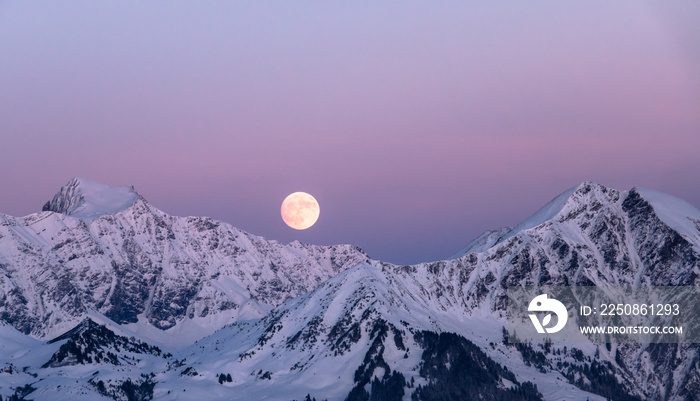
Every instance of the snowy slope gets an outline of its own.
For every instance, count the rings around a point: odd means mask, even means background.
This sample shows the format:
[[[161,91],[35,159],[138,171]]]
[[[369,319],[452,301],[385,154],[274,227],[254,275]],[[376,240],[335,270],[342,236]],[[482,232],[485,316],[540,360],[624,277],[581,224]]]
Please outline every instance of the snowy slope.
[[[510,344],[504,336],[506,287],[529,285],[699,285],[700,265],[695,208],[666,195],[638,189],[619,191],[586,182],[556,198],[531,218],[513,228],[487,233],[453,259],[403,267],[370,260],[353,246],[317,247],[295,243],[284,246],[205,218],[177,218],[163,214],[140,198],[125,210],[89,221],[50,212],[19,219],[6,217],[0,231],[0,262],[6,278],[0,277],[2,319],[25,332],[58,333],[73,327],[86,316],[93,320],[54,343],[41,343],[7,326],[0,333],[15,351],[31,347],[35,360],[26,362],[27,372],[0,377],[1,395],[17,394],[31,383],[33,399],[97,399],[104,395],[112,399],[130,399],[301,400],[308,394],[317,399],[423,399],[446,390],[453,399],[566,400],[692,400],[700,391],[699,347],[692,343],[678,346],[631,344],[557,346]],[[113,353],[120,364],[93,361]],[[143,342],[161,347],[162,353],[150,352]],[[142,304],[126,297],[144,293]],[[33,322],[31,316],[45,316],[43,321]]]
[[[456,259],[468,254],[482,252],[492,247],[503,240],[505,236],[509,234],[513,229],[509,227],[505,227],[500,229],[487,231],[468,243],[465,247],[461,249],[449,258],[447,259]]]
[[[8,322],[20,331],[41,338],[50,337],[71,328],[93,311],[119,324],[131,325],[134,331],[168,331],[151,337],[188,344],[235,320],[263,317],[273,307],[290,298],[308,292],[324,280],[368,258],[359,248],[350,245],[316,246],[296,242],[286,245],[254,236],[225,223],[202,217],[177,217],[168,215],[155,208],[129,187],[110,187],[85,180],[74,179],[56,195],[43,212],[19,218],[0,214],[0,320]]]
[[[195,344],[183,354],[195,369],[210,381],[219,373],[232,374],[232,383],[226,383],[220,391],[221,399],[244,399],[252,393],[273,400],[300,399],[309,393],[318,399],[344,399],[357,383],[357,369],[366,364],[368,356],[381,356],[386,366],[366,366],[369,376],[381,379],[387,371],[400,372],[407,382],[425,385],[429,382],[420,372],[426,346],[420,343],[420,332],[438,333],[445,332],[457,333],[481,348],[491,360],[514,372],[518,382],[548,383],[537,387],[547,400],[582,399],[603,399],[580,390],[564,379],[526,366],[517,351],[502,344],[502,330],[505,322],[489,313],[473,312],[467,317],[461,307],[446,309],[439,298],[431,296],[429,290],[421,294],[419,281],[396,266],[373,262],[344,271],[309,294],[289,301],[274,310],[267,318],[251,323],[236,323]],[[208,387],[181,383],[188,388],[199,388],[203,397]],[[269,372],[270,380],[260,379],[259,371]],[[407,388],[403,399],[410,399],[411,390]],[[269,391],[270,381],[274,383],[275,393]],[[374,350],[378,354],[372,354],[373,344],[382,344]],[[488,343],[501,342],[493,349]],[[378,334],[386,330],[383,340]]]
[[[387,371],[400,372],[406,380],[425,385],[429,382],[421,374],[426,348],[416,337],[419,332],[456,333],[480,347],[490,359],[512,371],[519,383],[534,382],[545,400],[599,399],[593,392],[605,398],[633,400],[692,399],[700,385],[697,345],[666,346],[634,344],[586,345],[521,348],[504,343],[502,333],[505,323],[505,290],[510,285],[592,285],[612,287],[620,285],[699,285],[700,262],[696,243],[667,223],[693,210],[659,206],[659,200],[637,190],[618,191],[588,182],[566,192],[526,222],[517,225],[510,236],[456,259],[411,266],[396,266],[376,261],[362,264],[338,274],[307,295],[286,302],[260,321],[233,324],[194,345],[187,357],[197,371],[210,379],[221,373],[231,374],[232,380],[221,385],[221,399],[245,399],[239,394],[254,394],[280,400],[288,396],[302,398],[306,392],[319,399],[344,399],[358,385],[357,374],[367,370],[366,361],[380,354],[387,366],[376,363],[371,374],[381,380]],[[378,325],[389,327],[380,350],[372,353]],[[404,400],[417,389],[405,387]],[[657,210],[667,210],[670,215],[657,215]],[[371,392],[372,385],[363,384]]]
[[[682,236],[695,244],[700,244],[700,210],[691,205],[683,200],[661,192],[643,188],[636,188],[643,198],[648,201],[653,208],[656,215],[666,224]]]

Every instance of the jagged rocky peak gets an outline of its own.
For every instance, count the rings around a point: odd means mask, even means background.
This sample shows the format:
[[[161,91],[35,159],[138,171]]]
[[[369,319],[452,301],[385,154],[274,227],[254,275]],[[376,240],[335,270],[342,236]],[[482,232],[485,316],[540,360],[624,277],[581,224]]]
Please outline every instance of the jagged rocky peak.
[[[456,259],[465,255],[483,252],[525,231],[556,222],[563,223],[578,219],[580,224],[587,226],[595,219],[614,214],[621,218],[634,220],[630,224],[634,226],[640,217],[656,219],[694,244],[700,243],[700,210],[681,199],[661,192],[637,187],[627,191],[621,191],[588,181],[586,181],[565,191],[553,199],[528,218],[511,228],[507,227],[496,230],[489,230],[473,240],[449,259]]]
[[[621,195],[619,191],[589,181],[585,181],[577,186],[570,188],[559,195],[552,200],[530,217],[513,228],[510,235],[514,235],[521,231],[533,228],[551,220],[565,220],[569,218],[572,213],[576,213],[587,206],[594,207],[605,204],[611,204],[617,202]]]
[[[589,206],[595,208],[618,201],[621,195],[619,191],[588,181],[584,182],[561,193],[528,218],[513,227],[506,227],[495,230],[489,230],[473,240],[448,259],[455,259],[467,254],[483,252],[490,248],[523,231],[531,229],[553,220],[565,220]]]
[[[81,178],[74,178],[63,186],[55,196],[43,206],[42,211],[50,211],[80,218],[92,219],[108,214],[113,214],[128,208],[140,197],[133,186],[110,186],[87,179]]]
[[[668,226],[682,235],[700,240],[700,210],[683,200],[668,194],[648,189],[637,187],[627,191],[619,191],[590,181],[586,181],[564,192],[555,198],[533,215],[513,228],[508,236],[514,235],[521,231],[532,228],[551,220],[556,221],[566,221],[580,214],[585,210],[593,212],[615,205],[621,205],[624,213],[631,214],[634,207],[637,211],[654,215]]]

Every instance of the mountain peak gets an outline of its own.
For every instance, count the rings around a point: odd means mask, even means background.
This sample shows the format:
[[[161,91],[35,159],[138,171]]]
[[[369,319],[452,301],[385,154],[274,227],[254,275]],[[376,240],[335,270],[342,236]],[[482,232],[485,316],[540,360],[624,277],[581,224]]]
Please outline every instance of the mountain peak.
[[[112,214],[127,209],[138,199],[139,195],[132,186],[110,186],[87,179],[81,178],[73,178],[49,201],[43,206],[42,211],[50,211],[84,219],[94,219],[106,214]]]
[[[615,202],[619,197],[620,193],[616,190],[608,188],[602,185],[588,181],[585,181],[580,184],[565,191],[553,199],[531,216],[522,222],[515,226],[511,232],[513,236],[517,233],[537,226],[555,218],[560,215],[564,215],[586,203],[592,203],[596,201],[611,202]]]
[[[514,236],[523,231],[528,230],[550,221],[555,220],[560,216],[565,216],[579,208],[584,204],[603,203],[613,203],[619,199],[620,192],[614,189],[608,188],[600,184],[589,181],[585,181],[575,186],[570,188],[558,195],[529,217],[512,228],[505,227],[498,230],[490,230],[473,240],[449,259],[454,259],[469,253],[481,252]]]

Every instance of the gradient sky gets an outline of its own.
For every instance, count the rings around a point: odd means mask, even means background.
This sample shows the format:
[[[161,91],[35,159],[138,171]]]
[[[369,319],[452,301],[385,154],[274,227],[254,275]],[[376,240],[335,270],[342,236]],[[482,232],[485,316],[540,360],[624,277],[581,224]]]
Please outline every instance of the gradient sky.
[[[20,216],[39,211],[44,202],[75,175],[114,185],[131,184],[155,206],[174,215],[208,215],[270,239],[322,244],[351,243],[361,246],[371,257],[397,263],[412,263],[447,258],[484,230],[517,224],[559,193],[587,179],[621,190],[639,186],[665,191],[700,207],[700,1],[599,1],[571,2],[368,1],[352,2],[324,1],[4,1],[0,1],[0,212]],[[306,191],[317,197],[322,209],[318,224],[305,232],[288,229],[280,218],[280,205],[286,194]]]

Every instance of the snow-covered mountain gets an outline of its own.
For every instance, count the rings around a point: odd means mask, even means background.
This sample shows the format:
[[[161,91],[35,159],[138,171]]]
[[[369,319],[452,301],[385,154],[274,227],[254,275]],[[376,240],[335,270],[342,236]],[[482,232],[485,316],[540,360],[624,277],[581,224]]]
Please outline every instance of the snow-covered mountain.
[[[700,378],[698,345],[577,344],[574,348],[554,345],[530,346],[504,342],[506,287],[529,285],[697,285],[700,268],[700,211],[675,198],[640,188],[622,192],[586,182],[556,198],[528,220],[507,231],[491,246],[455,259],[412,266],[397,266],[376,261],[362,264],[338,274],[307,295],[286,302],[260,321],[234,324],[199,342],[187,357],[199,372],[231,374],[232,400],[239,394],[263,394],[268,382],[250,379],[257,372],[269,373],[284,394],[311,393],[315,398],[342,399],[358,388],[374,393],[366,377],[379,379],[378,392],[398,380],[415,385],[404,389],[406,398],[420,386],[446,386],[456,372],[449,371],[450,359],[446,354],[438,358],[449,370],[434,378],[424,369],[440,352],[424,342],[426,333],[456,333],[482,350],[488,358],[514,373],[519,384],[510,386],[527,395],[527,382],[534,384],[545,399],[596,399],[592,392],[614,400],[676,399],[689,401],[699,394]],[[200,351],[220,348],[227,343],[225,363]],[[466,351],[458,338],[443,346],[460,354]],[[432,399],[421,392],[420,399]]]
[[[0,335],[10,343],[0,362],[14,373],[0,373],[0,395],[25,394],[34,399],[111,399],[305,400],[406,400],[469,399],[498,400],[697,400],[700,393],[700,349],[697,344],[570,344],[511,344],[505,331],[505,293],[508,286],[541,285],[700,285],[700,211],[675,197],[644,189],[621,191],[586,182],[558,196],[530,218],[514,227],[489,232],[472,242],[452,259],[410,266],[398,266],[371,260],[354,248],[346,246],[345,262],[293,293],[280,291],[257,316],[230,315],[235,322],[224,326],[221,320],[206,321],[220,330],[186,347],[171,347],[155,335],[164,327],[166,334],[198,319],[198,298],[193,296],[183,315],[172,309],[173,327],[157,326],[163,319],[150,314],[153,295],[146,297],[144,309],[134,317],[148,323],[113,320],[109,308],[89,307],[83,314],[60,312],[75,319],[89,318],[55,341],[41,342],[22,334],[10,326],[0,326]],[[149,211],[155,210],[139,198],[122,211],[111,211],[91,221],[72,218],[89,227],[104,220],[124,221],[123,213],[136,220],[132,211],[142,201]],[[24,332],[53,333],[69,319],[45,322],[42,331],[27,330],[7,312],[2,319]],[[27,299],[45,299],[47,293],[32,293],[40,276],[25,275]],[[308,252],[297,259],[299,264],[318,262],[317,253]],[[17,309],[3,285],[2,299],[5,310]],[[131,234],[135,242],[153,243],[153,234]],[[168,266],[180,275],[193,271],[188,264]],[[23,230],[26,242],[37,243],[38,231]],[[143,273],[132,280],[156,288],[160,279],[151,284]],[[120,225],[111,222],[109,228],[153,227],[158,224]],[[181,242],[190,251],[206,235]],[[259,301],[260,287],[251,287],[248,302]],[[165,216],[187,227],[196,227],[187,219]],[[200,244],[201,255],[218,251]],[[77,223],[65,231],[79,233],[84,232]],[[224,295],[230,280],[219,284]],[[86,285],[101,277],[88,276]],[[176,279],[171,286],[186,285]]]
[[[19,218],[0,214],[0,320],[7,322],[23,333],[42,338],[54,336],[74,326],[91,313],[105,316],[117,324],[132,325],[134,330],[185,344],[210,333],[224,325],[239,319],[260,318],[285,300],[305,293],[342,270],[369,258],[361,249],[348,245],[324,246],[307,245],[296,242],[286,245],[249,234],[228,224],[203,217],[177,217],[166,214],[152,206],[131,187],[111,187],[84,179],[73,179],[45,205],[42,212]]]

